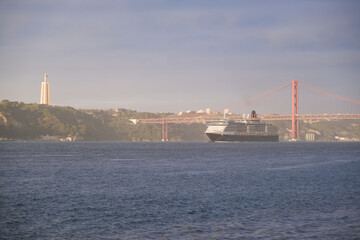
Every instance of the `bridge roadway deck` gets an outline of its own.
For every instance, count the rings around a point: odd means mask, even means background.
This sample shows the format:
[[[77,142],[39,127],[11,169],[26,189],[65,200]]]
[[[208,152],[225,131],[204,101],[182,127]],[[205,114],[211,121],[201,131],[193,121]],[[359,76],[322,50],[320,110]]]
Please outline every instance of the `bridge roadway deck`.
[[[178,123],[176,124],[185,123],[203,123],[205,124],[210,121],[222,119],[220,116],[200,116],[196,117],[169,117],[163,118],[141,119],[129,119],[135,124],[153,124],[174,123]],[[360,119],[360,114],[300,114],[295,117],[299,120],[335,120],[346,119],[353,120]],[[264,120],[291,120],[292,115],[283,115],[269,114],[265,114],[258,117]],[[228,119],[235,120],[240,120],[245,119],[241,116],[237,115],[227,116]]]

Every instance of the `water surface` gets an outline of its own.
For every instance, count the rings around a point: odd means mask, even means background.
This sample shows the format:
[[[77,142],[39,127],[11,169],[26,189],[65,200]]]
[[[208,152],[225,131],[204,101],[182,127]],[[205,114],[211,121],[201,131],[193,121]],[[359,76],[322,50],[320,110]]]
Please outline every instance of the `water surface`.
[[[0,239],[242,239],[359,239],[360,233],[360,143],[135,143],[99,142],[67,143],[35,142],[2,142],[0,148]]]

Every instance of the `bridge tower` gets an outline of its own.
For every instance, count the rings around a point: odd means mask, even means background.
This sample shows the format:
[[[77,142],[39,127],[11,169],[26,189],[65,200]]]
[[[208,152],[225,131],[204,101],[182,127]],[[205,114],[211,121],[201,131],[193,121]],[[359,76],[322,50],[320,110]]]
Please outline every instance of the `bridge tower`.
[[[292,139],[299,139],[299,122],[297,116],[298,118],[299,111],[299,107],[298,88],[298,80],[292,80]]]

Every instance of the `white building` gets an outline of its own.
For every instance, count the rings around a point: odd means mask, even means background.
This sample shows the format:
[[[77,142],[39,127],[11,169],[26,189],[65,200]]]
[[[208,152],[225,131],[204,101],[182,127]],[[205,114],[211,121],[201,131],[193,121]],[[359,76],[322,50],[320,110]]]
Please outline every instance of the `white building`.
[[[42,82],[41,87],[41,97],[40,104],[43,104],[50,105],[50,93],[49,82],[47,82],[47,75],[45,72],[44,77],[44,82]]]

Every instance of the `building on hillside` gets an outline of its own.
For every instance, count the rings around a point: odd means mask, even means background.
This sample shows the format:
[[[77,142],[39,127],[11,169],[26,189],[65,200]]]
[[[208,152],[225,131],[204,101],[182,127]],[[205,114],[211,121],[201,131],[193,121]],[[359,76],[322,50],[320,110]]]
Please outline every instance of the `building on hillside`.
[[[44,77],[44,82],[42,82],[41,87],[41,97],[40,104],[43,104],[50,105],[50,93],[49,82],[47,82],[47,75],[45,72]]]
[[[309,132],[305,134],[305,137],[306,141],[315,141],[315,133],[311,132]]]

